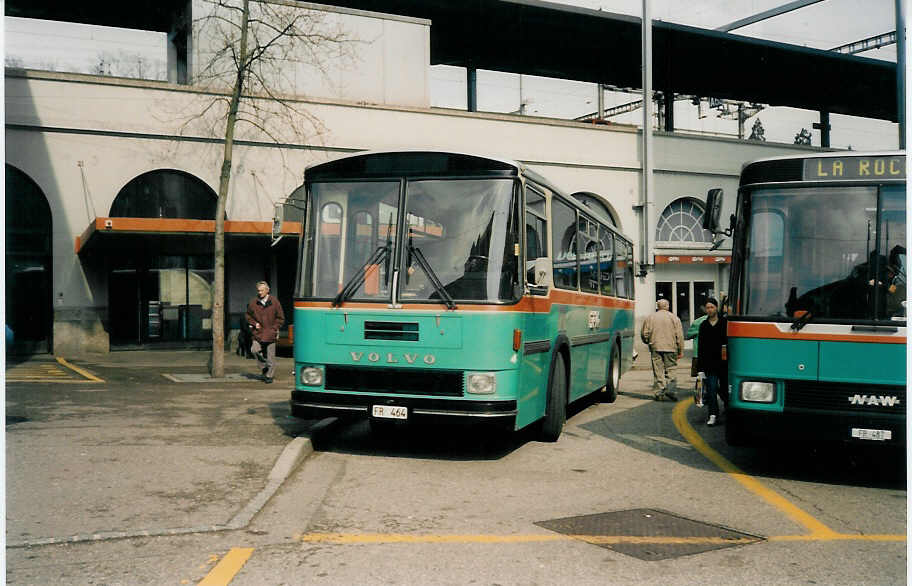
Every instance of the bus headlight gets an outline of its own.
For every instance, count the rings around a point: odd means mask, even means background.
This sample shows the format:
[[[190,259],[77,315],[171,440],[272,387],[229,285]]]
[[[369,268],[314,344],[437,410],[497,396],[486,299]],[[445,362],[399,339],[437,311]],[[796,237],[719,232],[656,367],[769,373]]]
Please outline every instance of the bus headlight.
[[[315,367],[303,367],[300,372],[300,380],[301,384],[309,386],[321,386],[323,383],[323,373],[322,369]]]
[[[771,403],[775,401],[775,384],[770,382],[750,381],[743,381],[740,386],[740,399],[746,402],[754,402]]]
[[[494,394],[496,391],[496,377],[494,373],[473,373],[466,376],[466,391],[471,394]]]

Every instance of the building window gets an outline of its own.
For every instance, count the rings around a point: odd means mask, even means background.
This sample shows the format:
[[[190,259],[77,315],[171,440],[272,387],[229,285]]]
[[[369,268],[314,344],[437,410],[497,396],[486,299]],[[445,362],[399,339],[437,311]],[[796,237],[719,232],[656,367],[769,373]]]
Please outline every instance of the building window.
[[[702,228],[703,206],[696,200],[688,198],[681,198],[668,205],[662,213],[657,222],[656,237],[656,242],[675,242],[708,243],[712,242],[712,236],[711,232]]]
[[[110,212],[110,217],[165,218],[174,218],[214,220],[218,196],[208,185],[198,178],[180,171],[164,169],[145,173],[133,179],[122,188],[113,202]]]

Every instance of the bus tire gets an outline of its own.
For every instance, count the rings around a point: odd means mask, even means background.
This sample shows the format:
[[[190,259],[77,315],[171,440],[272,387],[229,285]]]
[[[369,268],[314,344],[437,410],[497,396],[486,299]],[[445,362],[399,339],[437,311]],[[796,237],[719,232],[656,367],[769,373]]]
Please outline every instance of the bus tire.
[[[617,344],[612,344],[612,347],[609,360],[606,384],[603,390],[600,394],[600,401],[606,403],[612,403],[616,401],[619,392],[620,376],[620,353]]]
[[[539,436],[541,441],[550,442],[555,442],[561,434],[566,417],[567,391],[566,366],[562,355],[557,352],[551,371],[545,415],[541,423]]]

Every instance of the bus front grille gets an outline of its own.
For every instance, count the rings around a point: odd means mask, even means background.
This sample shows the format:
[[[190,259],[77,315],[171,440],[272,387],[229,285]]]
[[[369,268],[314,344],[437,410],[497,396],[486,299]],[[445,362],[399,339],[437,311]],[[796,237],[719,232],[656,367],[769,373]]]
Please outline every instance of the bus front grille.
[[[785,390],[785,408],[856,412],[871,414],[905,414],[906,390],[903,386],[831,383],[812,381],[786,381]]]
[[[380,368],[327,365],[325,389],[331,390],[423,395],[459,397],[463,396],[463,373],[458,371],[415,369]]]

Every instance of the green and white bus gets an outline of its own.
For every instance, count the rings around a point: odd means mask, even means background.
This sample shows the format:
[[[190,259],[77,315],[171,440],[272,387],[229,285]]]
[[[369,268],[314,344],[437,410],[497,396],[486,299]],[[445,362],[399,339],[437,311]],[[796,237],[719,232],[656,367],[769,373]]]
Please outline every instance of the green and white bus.
[[[295,387],[289,404],[296,417],[367,416],[375,429],[421,420],[490,422],[517,430],[539,421],[541,439],[554,442],[562,431],[568,403],[598,391],[605,401],[615,400],[621,375],[632,363],[634,326],[633,251],[632,242],[613,228],[612,222],[519,163],[466,154],[426,151],[360,153],[305,169],[305,200],[292,203],[305,210],[294,311]]]
[[[742,170],[736,212],[727,234],[734,234],[729,298],[728,347],[730,401],[726,423],[726,440],[732,445],[761,444],[782,440],[857,442],[904,447],[906,434],[906,177],[904,153],[861,154],[846,152],[761,160],[748,165]],[[705,226],[719,234],[718,219],[722,190],[710,190]]]

